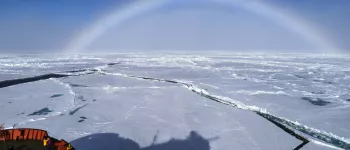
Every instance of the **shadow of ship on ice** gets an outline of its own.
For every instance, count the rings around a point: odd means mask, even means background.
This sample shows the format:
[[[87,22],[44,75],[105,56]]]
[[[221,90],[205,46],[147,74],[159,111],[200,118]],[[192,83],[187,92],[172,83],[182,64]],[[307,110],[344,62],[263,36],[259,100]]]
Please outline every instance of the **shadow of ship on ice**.
[[[139,144],[134,141],[130,139],[124,138],[115,133],[102,133],[90,135],[74,140],[70,142],[77,150],[98,150],[96,149],[103,150],[210,150],[210,141],[217,139],[217,138],[210,139],[206,139],[197,133],[192,130],[189,135],[186,139],[172,139],[167,142],[158,144],[153,144],[146,147],[140,148]],[[157,138],[157,134],[154,138],[155,142]]]

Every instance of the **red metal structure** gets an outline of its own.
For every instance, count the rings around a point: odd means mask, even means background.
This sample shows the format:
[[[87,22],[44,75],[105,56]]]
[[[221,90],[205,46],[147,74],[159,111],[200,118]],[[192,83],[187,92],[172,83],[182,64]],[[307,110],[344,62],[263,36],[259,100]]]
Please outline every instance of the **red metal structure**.
[[[19,128],[15,129],[4,129],[0,130],[0,150],[8,150],[11,146],[13,149],[30,150],[44,150],[44,145],[43,143],[44,137],[48,137],[51,139],[52,143],[49,147],[50,150],[76,150],[69,143],[64,140],[63,139],[59,140],[48,135],[47,131],[38,129],[26,128]]]

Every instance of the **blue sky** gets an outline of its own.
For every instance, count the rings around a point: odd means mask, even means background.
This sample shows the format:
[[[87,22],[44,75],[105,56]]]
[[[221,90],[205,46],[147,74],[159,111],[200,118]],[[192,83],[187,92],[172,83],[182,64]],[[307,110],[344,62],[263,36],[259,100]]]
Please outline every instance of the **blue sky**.
[[[129,50],[194,50],[198,51],[217,50],[239,51],[244,50],[256,50],[263,51],[271,49],[292,52],[306,51],[319,48],[293,32],[267,19],[240,8],[214,3],[215,0],[178,0],[171,3],[161,8],[153,10],[129,19],[123,23],[112,27],[105,33],[95,40],[84,49],[96,52],[102,51],[115,52]],[[0,52],[9,53],[56,52],[60,52],[87,27],[110,12],[134,4],[135,0],[57,0],[53,1],[41,0],[2,0],[0,4]],[[325,0],[285,0],[281,1],[271,0],[263,1],[277,8],[307,21],[321,32],[323,36],[338,48],[350,51],[350,0],[337,0],[333,1]]]

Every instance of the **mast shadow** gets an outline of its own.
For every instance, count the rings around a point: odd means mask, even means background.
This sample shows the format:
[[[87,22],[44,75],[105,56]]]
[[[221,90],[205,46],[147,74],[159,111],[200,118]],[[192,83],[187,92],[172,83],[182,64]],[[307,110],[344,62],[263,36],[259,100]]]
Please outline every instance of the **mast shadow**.
[[[189,135],[184,139],[172,139],[164,143],[156,144],[152,144],[146,147],[140,147],[138,143],[130,139],[122,137],[115,133],[101,133],[89,135],[69,142],[78,150],[98,150],[96,149],[103,150],[210,150],[210,141],[218,139],[218,137],[207,139],[204,138],[195,131],[191,131]],[[157,134],[154,138],[154,142],[157,140]]]

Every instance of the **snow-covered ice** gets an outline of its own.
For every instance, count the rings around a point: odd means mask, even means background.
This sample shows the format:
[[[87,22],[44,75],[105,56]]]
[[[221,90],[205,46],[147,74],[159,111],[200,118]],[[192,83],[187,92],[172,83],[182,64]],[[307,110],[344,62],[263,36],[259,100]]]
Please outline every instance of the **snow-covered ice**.
[[[268,55],[264,54],[208,54],[129,54],[87,55],[14,55],[0,56],[0,80],[2,81],[54,73],[71,76],[41,80],[0,88],[0,120],[7,128],[18,127],[33,127],[47,130],[50,135],[70,141],[78,149],[90,150],[101,148],[108,150],[123,149],[182,149],[221,150],[244,149],[292,149],[303,143],[255,112],[260,111],[283,119],[281,123],[310,140],[302,149],[334,149],[342,143],[350,144],[350,56],[291,54]],[[236,105],[233,107],[214,101],[210,97],[217,98],[221,102]],[[321,140],[323,135],[332,138],[328,143]]]

